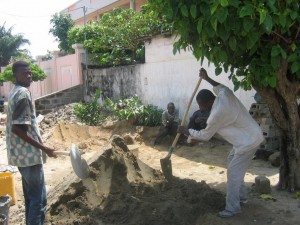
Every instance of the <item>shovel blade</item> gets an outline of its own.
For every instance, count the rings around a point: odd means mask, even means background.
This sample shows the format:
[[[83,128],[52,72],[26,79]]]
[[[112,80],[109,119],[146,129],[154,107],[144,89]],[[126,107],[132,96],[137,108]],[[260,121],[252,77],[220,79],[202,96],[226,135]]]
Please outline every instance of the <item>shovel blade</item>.
[[[164,159],[160,159],[160,160],[162,171],[163,174],[168,181],[172,180],[173,175],[172,174],[172,164],[170,158],[162,158]]]
[[[82,179],[85,179],[89,177],[89,171],[90,173],[89,167],[86,161],[82,158],[80,153],[74,144],[72,144],[71,147],[70,155],[71,159],[71,163],[74,171],[77,176]]]

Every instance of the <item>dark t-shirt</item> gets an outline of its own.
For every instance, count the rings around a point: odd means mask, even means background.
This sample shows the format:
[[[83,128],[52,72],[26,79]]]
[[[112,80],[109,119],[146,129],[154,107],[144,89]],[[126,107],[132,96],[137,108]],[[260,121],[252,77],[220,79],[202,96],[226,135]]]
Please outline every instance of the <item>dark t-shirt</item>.
[[[188,129],[192,129],[199,130],[205,129],[207,124],[206,123],[207,120],[210,114],[210,112],[203,112],[200,110],[196,110],[190,118],[189,124],[188,125]]]

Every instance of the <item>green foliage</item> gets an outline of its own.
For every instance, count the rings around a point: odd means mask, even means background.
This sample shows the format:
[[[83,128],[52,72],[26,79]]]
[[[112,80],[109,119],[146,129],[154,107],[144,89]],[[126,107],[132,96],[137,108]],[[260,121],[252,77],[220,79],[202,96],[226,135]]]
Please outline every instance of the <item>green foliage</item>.
[[[30,43],[27,39],[26,40],[22,34],[12,34],[13,27],[11,27],[7,29],[5,27],[5,22],[0,28],[0,66],[6,66],[8,65],[11,58],[12,57],[16,57],[18,56],[29,53],[25,50],[19,48],[25,44],[30,44]]]
[[[139,117],[138,124],[136,125],[151,126],[149,127],[157,126],[161,125],[161,121],[163,110],[158,108],[157,106],[149,105],[147,106],[145,106],[142,115],[141,113]]]
[[[42,61],[44,61],[51,60],[53,58],[52,54],[50,50],[47,50],[47,54],[42,56]]]
[[[174,45],[174,53],[184,49],[190,48],[197,59],[201,59],[202,63],[205,57],[216,66],[218,75],[223,71],[229,72],[236,89],[240,87],[249,90],[253,84],[257,86],[275,88],[277,81],[277,75],[280,70],[282,63],[287,62],[287,77],[295,81],[299,81],[300,77],[300,35],[299,29],[300,25],[299,6],[299,1],[294,0],[284,1],[278,1],[270,0],[266,1],[234,0],[193,0],[189,1],[183,0],[149,0],[151,7],[161,14],[166,16],[169,22],[173,23],[174,32],[179,35],[179,39]]]
[[[45,79],[46,77],[46,75],[44,71],[36,64],[29,62],[28,61],[32,74],[32,80],[35,81],[41,81]],[[15,79],[13,75],[12,68],[12,64],[9,64],[1,74],[0,72],[0,81],[2,82],[9,81],[13,83],[15,83]]]
[[[74,105],[74,112],[77,117],[80,121],[92,126],[95,126],[100,124],[105,120],[106,116],[102,111],[103,111],[103,108],[97,101],[101,94],[101,92],[98,88],[94,97],[90,102],[86,103],[81,103]]]
[[[294,199],[300,199],[300,191],[298,191],[294,193],[293,196]]]
[[[19,50],[18,55],[14,56],[11,56],[11,60],[12,62],[21,61],[19,60],[24,61],[33,62],[35,61],[32,57],[29,50],[25,49],[23,50]]]
[[[151,105],[145,106],[141,103],[137,96],[132,97],[121,100],[114,100],[107,98],[104,103],[105,104],[100,105],[97,101],[101,94],[101,90],[97,90],[94,98],[90,102],[77,104],[74,106],[74,110],[75,114],[79,120],[89,125],[99,125],[104,122],[108,118],[114,117],[120,120],[131,120],[135,125],[146,126],[157,126],[161,124],[161,117],[163,110]]]
[[[65,52],[66,53],[74,53],[74,50],[71,45],[72,45],[68,40],[68,32],[73,26],[74,28],[74,23],[69,14],[61,13],[55,13],[51,18],[50,22],[52,26],[49,31],[49,33],[52,33],[55,38],[56,42],[57,40],[59,44],[58,46],[60,50]]]
[[[159,109],[155,106],[150,105],[146,106],[141,103],[137,96],[132,96],[134,97],[127,98],[123,100],[118,100],[114,101],[110,99],[106,99],[106,104],[114,115],[118,117],[119,120],[128,120],[132,119],[134,121],[135,125],[146,126],[157,126],[161,124],[161,117],[163,110]]]
[[[136,118],[144,111],[144,107],[139,100],[137,96],[136,96],[122,100],[118,100],[115,104],[112,109],[116,110],[115,111],[115,112],[120,120],[128,120],[131,118]]]
[[[169,30],[169,25],[164,20],[159,18],[157,13],[149,8],[148,6],[144,6],[142,12],[136,12],[130,9],[126,9],[118,8],[108,13],[105,13],[99,20],[85,26],[76,26],[69,31],[69,43],[83,43],[85,47],[91,55],[93,63],[103,66],[112,66],[128,64],[144,61],[144,39],[155,34],[160,33],[164,30]]]

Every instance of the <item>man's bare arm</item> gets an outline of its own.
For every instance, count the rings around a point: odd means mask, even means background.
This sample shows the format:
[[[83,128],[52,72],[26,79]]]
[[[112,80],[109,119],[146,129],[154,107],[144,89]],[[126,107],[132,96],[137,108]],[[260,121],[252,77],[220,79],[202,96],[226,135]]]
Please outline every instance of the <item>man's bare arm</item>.
[[[200,77],[208,82],[213,86],[218,86],[220,83],[217,82],[212,79],[208,76],[207,71],[203,68],[201,68],[199,74]]]

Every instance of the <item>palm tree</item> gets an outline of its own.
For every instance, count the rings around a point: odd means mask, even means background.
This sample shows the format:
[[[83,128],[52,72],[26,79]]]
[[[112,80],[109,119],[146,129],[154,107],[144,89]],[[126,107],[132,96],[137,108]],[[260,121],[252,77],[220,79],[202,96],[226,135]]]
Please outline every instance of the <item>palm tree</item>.
[[[6,66],[8,65],[11,58],[12,57],[16,57],[21,55],[25,53],[27,51],[19,48],[25,44],[30,44],[29,40],[25,39],[23,35],[24,34],[17,34],[13,35],[12,32],[13,26],[8,29],[5,28],[5,22],[0,28],[0,66]],[[0,71],[1,73],[1,68]]]

